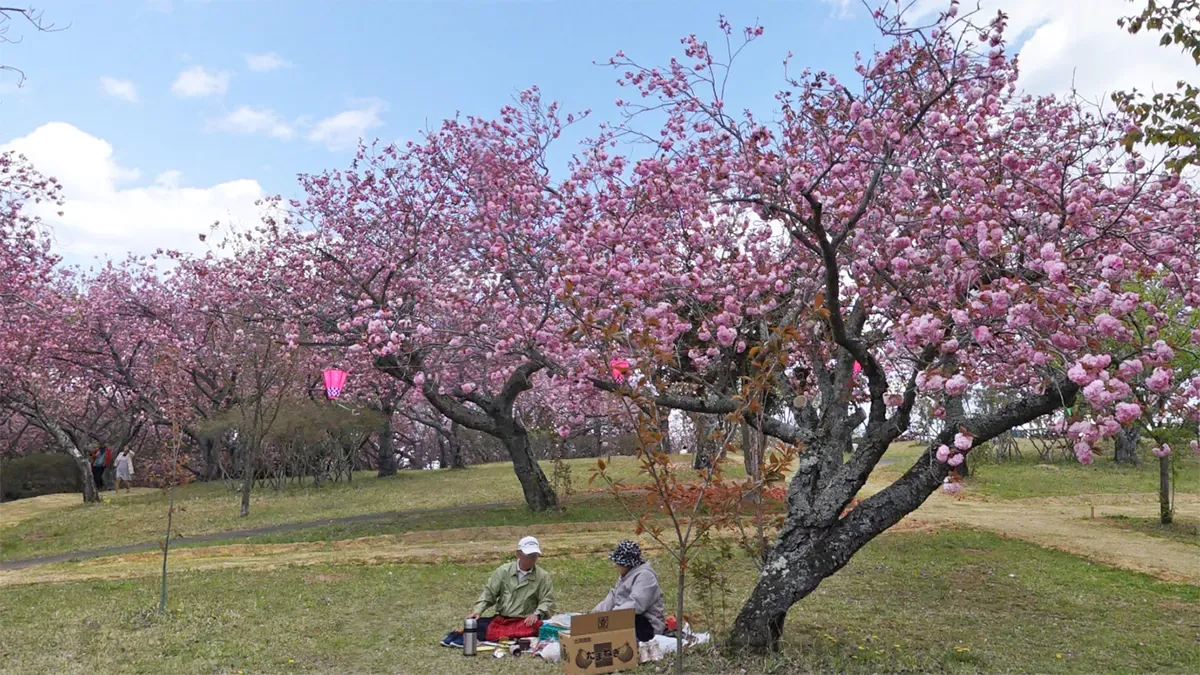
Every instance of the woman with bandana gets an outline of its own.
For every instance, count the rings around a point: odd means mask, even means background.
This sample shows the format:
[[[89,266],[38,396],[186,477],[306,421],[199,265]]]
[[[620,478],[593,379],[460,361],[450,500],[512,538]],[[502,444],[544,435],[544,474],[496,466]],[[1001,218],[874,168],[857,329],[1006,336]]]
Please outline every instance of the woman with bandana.
[[[656,575],[650,564],[643,558],[641,548],[634,541],[626,540],[619,543],[609,557],[616,566],[620,576],[615,586],[591,612],[602,612],[627,609],[635,609],[635,632],[639,642],[651,641],[654,636],[665,633],[666,627],[664,615],[663,595]]]

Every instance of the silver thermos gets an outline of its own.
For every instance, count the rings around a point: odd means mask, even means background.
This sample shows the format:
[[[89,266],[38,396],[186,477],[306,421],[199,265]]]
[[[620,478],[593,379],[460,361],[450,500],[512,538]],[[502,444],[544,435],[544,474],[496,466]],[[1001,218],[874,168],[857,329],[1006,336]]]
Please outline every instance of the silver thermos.
[[[477,653],[478,642],[477,627],[477,621],[473,618],[466,618],[464,621],[463,636],[463,654],[466,656],[475,656]]]

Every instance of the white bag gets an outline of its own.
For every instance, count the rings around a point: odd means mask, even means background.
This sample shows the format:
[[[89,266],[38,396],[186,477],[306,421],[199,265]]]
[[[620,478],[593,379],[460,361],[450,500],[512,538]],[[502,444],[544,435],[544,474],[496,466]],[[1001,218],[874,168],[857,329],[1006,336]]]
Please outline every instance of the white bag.
[[[550,663],[559,663],[561,660],[561,644],[558,642],[550,642],[534,654]]]
[[[653,640],[645,642],[639,643],[639,663],[645,663],[653,661],[658,661],[664,659],[664,653],[662,647],[657,640]]]

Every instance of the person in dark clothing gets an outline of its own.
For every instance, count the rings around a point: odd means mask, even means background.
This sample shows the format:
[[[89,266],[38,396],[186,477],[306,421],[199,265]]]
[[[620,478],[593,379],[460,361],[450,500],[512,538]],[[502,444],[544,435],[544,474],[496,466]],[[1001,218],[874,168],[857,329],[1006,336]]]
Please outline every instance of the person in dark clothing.
[[[112,462],[112,453],[111,449],[104,446],[99,446],[94,452],[92,456],[92,469],[95,485],[98,492],[104,490],[104,475],[107,468]]]

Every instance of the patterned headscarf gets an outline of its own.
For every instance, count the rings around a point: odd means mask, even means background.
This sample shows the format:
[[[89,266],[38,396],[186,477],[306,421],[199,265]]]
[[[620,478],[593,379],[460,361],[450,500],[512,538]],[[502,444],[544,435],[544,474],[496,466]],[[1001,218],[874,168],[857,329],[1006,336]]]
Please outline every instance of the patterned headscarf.
[[[616,564],[624,567],[631,568],[637,567],[645,562],[640,546],[636,542],[629,540],[624,540],[619,543],[609,557]]]

